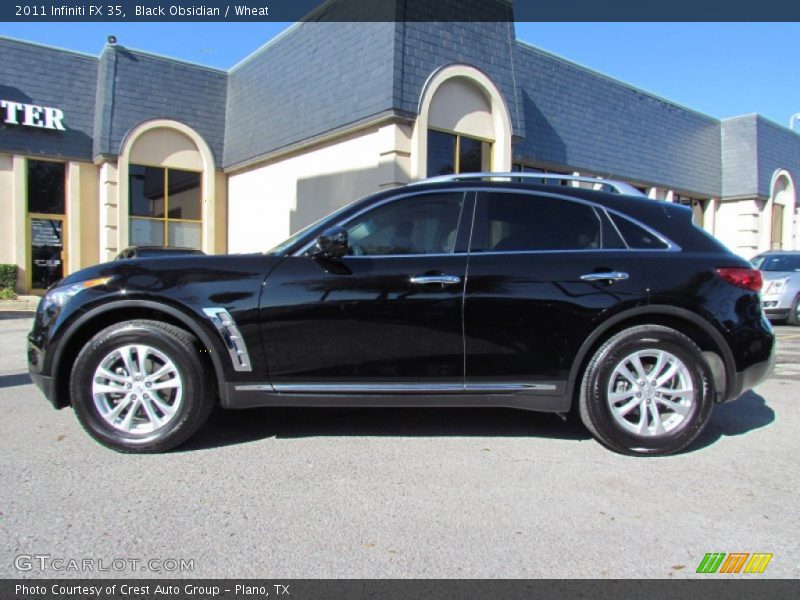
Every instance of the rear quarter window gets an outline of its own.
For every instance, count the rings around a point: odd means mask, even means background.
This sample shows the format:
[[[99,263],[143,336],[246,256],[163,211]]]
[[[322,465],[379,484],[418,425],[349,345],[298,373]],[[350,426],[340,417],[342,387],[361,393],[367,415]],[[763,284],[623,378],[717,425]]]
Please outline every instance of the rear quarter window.
[[[610,213],[610,217],[629,247],[633,249],[667,249],[668,245],[653,233],[630,220],[618,214]]]

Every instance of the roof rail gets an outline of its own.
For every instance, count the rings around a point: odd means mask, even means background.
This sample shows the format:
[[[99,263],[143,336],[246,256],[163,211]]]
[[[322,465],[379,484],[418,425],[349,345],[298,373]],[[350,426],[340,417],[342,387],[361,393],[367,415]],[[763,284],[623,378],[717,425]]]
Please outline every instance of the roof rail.
[[[521,180],[525,179],[558,181],[562,180],[589,183],[595,186],[608,186],[614,193],[637,196],[645,196],[642,192],[626,182],[602,178],[584,176],[566,175],[550,173],[522,172],[508,172],[504,173],[490,172],[482,172],[480,173],[466,173],[437,176],[413,182],[408,185],[417,185],[431,183],[454,181],[483,180]]]

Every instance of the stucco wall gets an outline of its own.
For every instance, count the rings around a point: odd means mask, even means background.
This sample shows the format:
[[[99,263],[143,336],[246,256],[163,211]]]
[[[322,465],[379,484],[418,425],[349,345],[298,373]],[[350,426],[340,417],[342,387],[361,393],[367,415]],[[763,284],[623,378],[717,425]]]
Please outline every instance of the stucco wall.
[[[380,157],[385,137],[379,129],[372,129],[293,156],[284,158],[254,169],[230,175],[228,182],[228,251],[234,253],[264,251],[276,245],[290,235],[347,203],[379,189],[383,178]]]

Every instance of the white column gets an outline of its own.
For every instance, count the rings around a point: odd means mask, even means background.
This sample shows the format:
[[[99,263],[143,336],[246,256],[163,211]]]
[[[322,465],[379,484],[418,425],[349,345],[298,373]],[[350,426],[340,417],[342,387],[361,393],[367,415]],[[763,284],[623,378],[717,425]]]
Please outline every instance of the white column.
[[[14,224],[14,261],[18,266],[17,291],[29,291],[28,282],[29,278],[27,257],[28,253],[27,242],[28,233],[27,210],[27,161],[24,157],[14,155],[13,160],[13,212],[12,217]]]
[[[713,198],[709,198],[706,202],[703,212],[703,228],[710,234],[714,235],[715,229],[716,214],[718,203],[718,199]]]
[[[79,164],[71,161],[67,163],[66,205],[65,209],[66,225],[66,262],[64,266],[64,276],[77,271],[82,263],[81,248],[81,202],[80,195],[81,185]]]
[[[118,194],[117,169],[114,163],[106,162],[101,165],[100,173],[99,208],[100,219],[99,217],[100,261],[111,260],[120,249],[118,231]]]

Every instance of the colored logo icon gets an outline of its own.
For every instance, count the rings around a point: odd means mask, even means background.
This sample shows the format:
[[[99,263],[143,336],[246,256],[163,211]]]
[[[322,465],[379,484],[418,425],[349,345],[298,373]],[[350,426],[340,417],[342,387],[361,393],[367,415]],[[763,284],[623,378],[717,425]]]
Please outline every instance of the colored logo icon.
[[[725,574],[736,574],[741,573],[750,574],[763,573],[774,555],[770,553],[706,553],[696,570],[697,573],[710,574],[716,573]]]

